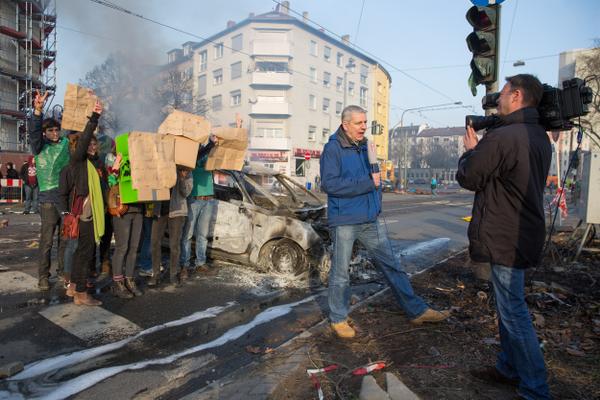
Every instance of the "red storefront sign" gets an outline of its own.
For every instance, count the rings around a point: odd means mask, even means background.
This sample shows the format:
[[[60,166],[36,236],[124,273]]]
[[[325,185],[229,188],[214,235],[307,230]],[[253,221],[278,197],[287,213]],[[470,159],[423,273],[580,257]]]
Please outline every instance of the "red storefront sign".
[[[299,148],[295,148],[294,151],[294,156],[297,157],[301,157],[306,159],[306,155],[308,154],[310,158],[320,158],[321,152],[320,150],[303,149]]]
[[[285,151],[254,151],[250,153],[250,161],[276,162],[288,162],[288,153]]]

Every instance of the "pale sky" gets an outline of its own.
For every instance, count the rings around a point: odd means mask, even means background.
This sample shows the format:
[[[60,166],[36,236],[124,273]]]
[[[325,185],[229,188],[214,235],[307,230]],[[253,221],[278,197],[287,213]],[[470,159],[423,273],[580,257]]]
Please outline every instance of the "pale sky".
[[[350,34],[350,41],[368,52],[388,70],[392,78],[390,127],[398,122],[403,109],[460,101],[481,113],[480,98],[485,89],[479,85],[477,98],[472,96],[467,85],[471,55],[464,40],[472,29],[464,17],[471,4],[468,0],[292,0],[290,4],[291,14],[307,11],[310,19],[338,35]],[[132,52],[148,63],[165,63],[167,51],[187,41],[198,41],[202,39],[177,32],[86,0],[57,0],[57,63],[58,89],[55,101],[61,102],[67,82],[77,82],[96,65],[101,64],[112,51],[125,50]],[[500,78],[518,73],[533,73],[545,83],[557,86],[559,53],[567,50],[593,47],[595,39],[600,39],[600,0],[506,0],[502,5],[500,56]],[[228,20],[240,22],[251,13],[260,14],[273,10],[277,4],[271,0],[223,0],[219,2],[199,0],[113,0],[111,2],[143,16],[202,37],[208,37],[224,29]],[[434,127],[457,126],[464,124],[464,115],[473,113],[473,109],[460,108],[448,110],[405,114],[404,125],[426,123]],[[513,67],[514,60],[525,60],[525,66]],[[404,74],[423,82],[418,83]]]

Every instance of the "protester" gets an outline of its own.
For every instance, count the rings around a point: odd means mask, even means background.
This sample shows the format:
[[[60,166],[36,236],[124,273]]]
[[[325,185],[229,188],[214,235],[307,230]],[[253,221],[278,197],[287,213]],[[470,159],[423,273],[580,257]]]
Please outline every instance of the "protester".
[[[117,216],[112,216],[112,221],[115,239],[115,248],[112,259],[113,287],[113,292],[116,297],[129,299],[143,294],[137,286],[134,276],[138,248],[141,234],[143,205],[138,203],[127,204],[127,210],[123,215]],[[118,184],[118,173],[119,169],[115,165],[109,178],[109,185],[113,186]],[[117,160],[121,159],[120,154],[117,152]]]
[[[193,186],[191,194],[188,200],[188,218],[184,230],[181,247],[182,247],[181,262],[182,269],[180,275],[180,281],[185,280],[190,272],[191,242],[193,236],[195,236],[195,271],[206,273],[212,272],[206,264],[207,236],[209,232],[210,222],[214,204],[213,199],[214,194],[213,181],[213,176],[211,171],[206,171],[204,167],[210,151],[218,142],[216,135],[211,135],[207,144],[201,147],[198,152],[196,167],[193,171]]]
[[[366,111],[359,106],[348,106],[342,112],[341,125],[325,146],[321,158],[320,170],[322,190],[328,195],[328,218],[333,244],[332,266],[329,275],[329,301],[331,327],[340,338],[351,338],[355,336],[355,330],[347,323],[351,290],[349,286],[349,267],[354,241],[358,240],[364,245],[375,263],[389,283],[398,302],[413,323],[440,322],[449,316],[449,311],[436,311],[428,307],[426,303],[414,293],[408,278],[394,254],[385,228],[378,217],[381,211],[381,180],[380,173],[372,173],[367,154],[367,141],[364,136],[367,128]]]
[[[432,177],[430,185],[431,189],[431,192],[432,196],[437,196],[437,189],[438,183],[436,177]]]
[[[79,229],[76,248],[74,252],[69,284],[67,288],[67,296],[73,296],[75,305],[84,305],[95,306],[103,304],[88,294],[86,282],[90,272],[90,263],[94,261],[96,245],[104,233],[104,201],[99,174],[90,159],[95,156],[97,141],[92,137],[102,110],[102,104],[97,100],[92,114],[83,133],[79,138],[74,140],[76,146],[73,152],[68,166],[61,175],[59,207],[63,215],[69,213],[78,218]]]
[[[38,198],[39,190],[36,171],[35,160],[34,156],[29,156],[28,161],[24,162],[20,172],[20,178],[23,182],[24,194],[25,194],[24,209],[24,214],[34,213],[35,214],[39,212],[38,207]]]
[[[69,163],[68,139],[60,136],[61,123],[51,118],[42,120],[42,112],[48,95],[48,91],[42,95],[37,90],[34,102],[34,111],[31,118],[30,140],[32,152],[35,157],[36,170],[39,189],[39,198],[41,223],[40,246],[40,256],[38,270],[38,288],[43,291],[51,289],[49,282],[51,262],[51,255],[54,233],[60,231],[61,217],[57,208],[59,200],[58,187],[61,170]],[[64,241],[61,241],[59,234],[58,245],[58,264],[57,273],[60,279],[63,273],[64,249]]]
[[[152,238],[152,231],[154,220],[154,203],[144,203],[144,208],[142,226],[142,233],[139,247],[140,249],[137,262],[138,272],[138,276],[149,277],[153,277],[151,244]]]
[[[92,161],[98,170],[103,171],[102,182],[103,191],[106,195],[104,200],[107,200],[108,190],[109,192],[108,175],[113,172],[112,170],[116,160],[115,140],[104,134],[104,127],[100,124],[97,129],[98,151],[97,161]],[[97,282],[106,281],[112,276],[111,255],[111,243],[113,236],[113,231],[112,218],[107,209],[105,213],[105,232],[101,239],[98,256],[101,268],[101,272],[97,279]]]
[[[539,114],[536,108],[542,98],[543,88],[539,80],[531,75],[521,74],[506,78],[507,82],[500,93],[497,106],[500,123],[488,131],[479,142],[473,127],[468,126],[464,138],[465,152],[459,160],[457,179],[462,187],[475,192],[471,221],[468,228],[470,258],[477,263],[489,263],[491,267],[491,277],[495,295],[501,347],[495,366],[472,371],[476,377],[494,383],[518,385],[518,395],[526,399],[550,399],[546,370],[538,339],[530,317],[524,291],[525,269],[540,263],[545,237],[545,220],[543,194],[552,156],[552,148],[545,130],[539,123]]]
[[[10,162],[8,162],[6,168],[6,179],[19,179],[19,174],[15,168],[14,167],[14,163]]]
[[[160,282],[161,248],[161,244],[165,229],[168,224],[170,257],[170,284],[176,284],[181,282],[181,274],[179,266],[180,248],[183,228],[187,218],[188,212],[187,198],[192,191],[193,179],[189,169],[178,167],[176,185],[170,190],[170,201],[155,202],[154,207],[154,214],[156,218],[152,225],[152,233],[151,237],[152,245],[152,276],[148,282],[148,286],[155,286]]]

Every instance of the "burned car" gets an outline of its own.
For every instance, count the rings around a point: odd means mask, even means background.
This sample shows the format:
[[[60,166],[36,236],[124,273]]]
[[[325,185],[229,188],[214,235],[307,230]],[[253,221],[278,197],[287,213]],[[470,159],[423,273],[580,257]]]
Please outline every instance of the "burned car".
[[[245,166],[242,171],[220,170],[214,171],[214,183],[215,203],[209,233],[208,256],[214,259],[249,265],[260,271],[309,276],[311,271],[318,271],[323,263],[328,263],[326,244],[328,240],[328,231],[326,225],[326,206],[319,198],[289,177],[258,164],[250,163]]]

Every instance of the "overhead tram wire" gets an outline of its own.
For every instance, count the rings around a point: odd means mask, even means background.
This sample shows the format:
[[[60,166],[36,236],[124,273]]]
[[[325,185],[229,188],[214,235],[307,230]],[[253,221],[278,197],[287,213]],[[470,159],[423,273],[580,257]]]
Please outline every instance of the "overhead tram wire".
[[[454,102],[456,100],[446,94],[417,78],[407,73],[403,70],[389,62],[377,56],[365,49],[352,42],[347,42],[350,44],[356,49],[361,51],[365,54],[378,61],[382,64],[386,65],[414,81],[447,99]],[[304,18],[308,21],[334,36],[337,38],[341,39],[341,36],[320,24],[313,20],[309,18]],[[302,16],[302,14],[296,11],[291,8],[287,7],[288,10],[292,12],[298,16]],[[272,0],[273,2],[282,6],[281,2],[277,0]]]
[[[362,0],[362,4],[359,19],[357,25],[355,37],[356,42],[357,41],[360,27],[362,19],[365,3],[366,0]]]
[[[221,42],[216,42],[207,38],[172,26],[144,16],[124,8],[108,1],[102,0],[88,0],[90,1],[111,9],[124,13],[161,26],[195,38],[209,43],[222,45],[225,48],[237,53],[242,54],[250,58],[258,61],[271,62],[271,61],[265,59],[261,59],[260,56],[256,57],[241,50],[234,50],[232,47],[228,46]],[[289,68],[288,71],[307,77],[312,82],[312,76],[307,73]],[[331,96],[332,92],[327,92],[319,88],[311,91]],[[367,95],[367,99],[374,102],[374,97]],[[390,103],[390,107],[397,107]]]
[[[519,4],[518,0],[515,0],[515,6],[514,11],[512,17],[509,33],[506,46],[505,55],[504,59],[506,60],[501,64],[503,65],[507,63],[509,61],[507,60],[508,52],[512,36],[513,29],[517,11],[518,5]]]

